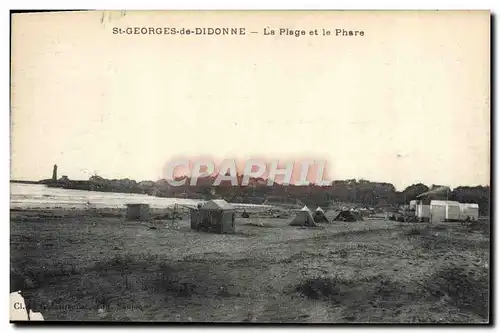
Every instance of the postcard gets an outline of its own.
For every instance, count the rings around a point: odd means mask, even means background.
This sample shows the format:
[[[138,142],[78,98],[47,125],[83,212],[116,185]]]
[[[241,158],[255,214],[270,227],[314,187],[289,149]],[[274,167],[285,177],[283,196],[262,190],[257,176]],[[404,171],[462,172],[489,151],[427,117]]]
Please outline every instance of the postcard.
[[[11,36],[10,321],[81,322],[235,323],[386,324],[490,323],[490,117],[490,11],[152,11],[126,10],[116,11],[11,12]]]

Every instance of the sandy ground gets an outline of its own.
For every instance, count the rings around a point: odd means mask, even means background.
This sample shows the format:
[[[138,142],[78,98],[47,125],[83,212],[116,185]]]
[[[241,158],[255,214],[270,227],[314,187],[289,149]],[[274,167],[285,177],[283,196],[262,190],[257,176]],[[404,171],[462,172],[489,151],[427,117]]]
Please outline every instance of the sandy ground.
[[[238,322],[387,323],[488,322],[489,234],[485,228],[473,228],[454,223],[436,225],[400,223],[373,219],[360,222],[327,224],[315,229],[288,226],[290,220],[252,216],[248,219],[237,218],[235,235],[210,234],[191,230],[187,217],[180,221],[156,220],[152,222],[125,221],[120,210],[96,211],[21,211],[11,211],[11,291],[21,290],[29,306],[49,320]],[[260,227],[247,224],[261,222]]]

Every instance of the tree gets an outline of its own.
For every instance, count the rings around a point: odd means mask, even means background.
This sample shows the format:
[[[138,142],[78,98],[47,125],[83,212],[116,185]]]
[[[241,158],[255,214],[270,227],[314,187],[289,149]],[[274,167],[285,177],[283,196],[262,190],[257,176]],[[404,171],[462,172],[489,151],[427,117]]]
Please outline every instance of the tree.
[[[427,192],[429,189],[427,186],[421,183],[417,183],[419,184],[414,184],[407,187],[401,193],[400,201],[406,202],[417,199],[417,195]]]

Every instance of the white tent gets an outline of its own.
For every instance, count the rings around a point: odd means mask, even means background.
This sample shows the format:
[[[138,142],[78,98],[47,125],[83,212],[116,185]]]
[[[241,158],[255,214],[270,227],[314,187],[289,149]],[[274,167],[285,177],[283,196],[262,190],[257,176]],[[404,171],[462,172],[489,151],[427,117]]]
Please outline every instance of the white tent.
[[[302,209],[296,212],[296,216],[294,218],[290,223],[291,226],[313,226],[317,224],[314,221],[313,215],[307,206],[304,206]]]
[[[324,210],[320,207],[318,207],[312,215],[315,222],[320,223],[328,223],[329,221],[325,214]]]

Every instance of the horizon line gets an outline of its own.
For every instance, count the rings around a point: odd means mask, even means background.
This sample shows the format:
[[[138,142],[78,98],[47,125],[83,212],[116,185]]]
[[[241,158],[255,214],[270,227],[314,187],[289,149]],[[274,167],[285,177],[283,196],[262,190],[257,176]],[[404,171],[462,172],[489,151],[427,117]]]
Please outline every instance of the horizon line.
[[[411,186],[421,184],[426,186],[430,188],[432,186],[445,186],[452,190],[459,187],[490,187],[490,184],[481,184],[469,185],[461,184],[454,186],[443,184],[437,184],[437,183],[428,185],[422,182],[414,182],[409,185],[404,186],[401,192],[407,188]],[[333,183],[337,181],[346,181],[353,180],[357,182],[362,181],[366,181],[372,183],[382,184],[386,184],[391,185],[398,191],[397,186],[390,182],[384,181],[377,181],[371,180],[364,178],[347,178],[343,179],[337,179],[329,181],[329,185],[319,186],[324,187],[332,186]],[[171,180],[177,180],[185,178],[190,179],[192,178],[188,176],[183,176],[172,179],[161,178],[155,181],[153,180],[140,180],[140,181],[130,178],[107,178],[96,175],[106,180],[123,180],[127,179],[131,181],[135,181],[136,183],[147,182],[153,182],[155,183],[162,180],[166,181]],[[320,185],[318,183],[310,182],[307,184],[303,184],[285,183],[278,181],[273,181],[275,184],[287,186],[296,186],[298,187],[305,186]],[[46,178],[38,180],[18,179],[9,179],[9,183],[12,182],[27,182],[38,183],[45,180],[53,180],[50,178]],[[68,177],[69,180],[76,181],[89,181],[90,177],[87,179],[72,179]],[[251,177],[248,179],[261,179],[267,181],[269,178],[261,177]],[[214,178],[213,174],[205,177],[197,177],[200,179]],[[237,177],[244,176],[241,174],[237,174]],[[226,182],[230,180],[224,180],[221,182]],[[241,186],[240,184],[233,186]],[[218,185],[214,187],[221,186]],[[249,186],[249,184],[245,186]]]

